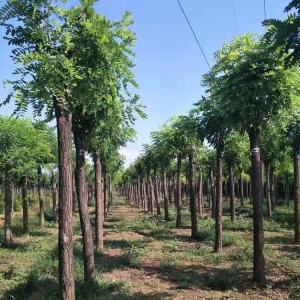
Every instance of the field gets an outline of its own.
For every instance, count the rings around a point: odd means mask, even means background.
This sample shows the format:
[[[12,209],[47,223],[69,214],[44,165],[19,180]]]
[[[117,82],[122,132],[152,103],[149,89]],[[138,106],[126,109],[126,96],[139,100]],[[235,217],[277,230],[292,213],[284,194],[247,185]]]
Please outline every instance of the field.
[[[226,201],[224,208],[223,231],[223,251],[221,255],[213,253],[214,222],[208,215],[198,221],[200,235],[198,240],[190,239],[189,210],[184,211],[182,229],[175,229],[175,209],[171,209],[171,222],[165,222],[162,216],[151,215],[129,205],[124,198],[114,194],[114,204],[105,223],[105,251],[96,255],[97,276],[96,281],[84,284],[80,227],[78,214],[74,213],[74,251],[76,282],[76,299],[226,299],[300,299],[300,247],[293,245],[292,210],[279,205],[270,221],[265,221],[265,251],[268,285],[262,289],[251,282],[252,238],[252,224],[250,204],[246,203],[246,208],[237,207],[238,217],[235,224],[230,222]],[[23,236],[21,214],[15,211],[13,221],[14,249],[0,248],[0,299],[58,299],[58,278],[57,225],[51,221],[51,216],[46,214],[46,220],[44,229],[38,228],[38,215],[34,212],[30,218],[30,237]],[[91,206],[90,213],[92,218],[94,212]],[[1,239],[3,239],[3,228],[1,227]]]

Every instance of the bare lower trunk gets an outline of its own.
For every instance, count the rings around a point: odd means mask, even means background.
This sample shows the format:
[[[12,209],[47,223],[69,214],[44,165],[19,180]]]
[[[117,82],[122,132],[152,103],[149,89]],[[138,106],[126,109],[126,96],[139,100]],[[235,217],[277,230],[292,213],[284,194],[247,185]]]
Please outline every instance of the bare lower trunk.
[[[75,300],[75,287],[73,263],[73,237],[72,214],[72,113],[58,107],[58,103],[56,103],[55,111],[57,123],[58,143],[59,169],[59,234],[58,238],[59,258],[59,278],[60,298],[66,300]]]
[[[98,252],[102,252],[103,250],[103,212],[104,208],[102,194],[102,172],[101,165],[100,156],[97,152],[94,155],[95,182],[95,192],[96,212],[95,221],[96,227],[95,232],[96,230],[96,247]]]
[[[263,217],[262,188],[261,165],[260,157],[259,140],[259,130],[257,129],[251,128],[249,135],[250,142],[251,160],[251,181],[252,187],[251,192],[253,204],[253,267],[253,281],[259,284],[264,284],[266,280],[265,273],[264,245]]]
[[[56,179],[56,175],[53,169],[52,172],[52,201],[53,217],[54,222],[57,222],[57,211],[56,213],[57,207],[57,194]]]
[[[74,129],[74,139],[76,151],[76,170],[75,174],[77,193],[78,205],[83,242],[84,271],[85,279],[86,280],[94,279],[95,275],[94,250],[92,231],[89,215],[88,208],[88,197],[86,180],[85,163],[85,157],[83,139],[83,135],[82,128],[78,124],[74,124],[73,131]]]
[[[157,211],[157,215],[160,215],[161,214],[160,207],[160,199],[158,183],[157,173],[155,172],[153,180],[154,180],[154,188],[155,200]]]
[[[197,217],[196,201],[195,196],[195,176],[194,157],[194,150],[192,149],[189,154],[189,185],[190,203],[191,223],[191,237],[193,238],[198,238]]]
[[[267,209],[267,218],[270,219],[271,217],[271,202],[270,185],[270,167],[268,161],[267,163],[266,161],[265,166],[266,172],[265,170],[266,176],[266,191]]]
[[[38,187],[39,205],[39,225],[42,227],[44,227],[44,192],[42,176],[42,169],[40,165],[38,168]]]
[[[169,212],[169,203],[167,185],[167,179],[166,172],[163,168],[162,172],[163,178],[163,190],[164,204],[165,220],[166,221],[170,221]]]
[[[230,207],[231,221],[234,222],[235,222],[236,218],[235,209],[235,199],[234,178],[234,169],[232,164],[231,163],[229,168],[230,186]]]
[[[5,173],[5,219],[4,223],[5,245],[7,247],[11,247],[12,243],[12,229],[11,225],[12,219],[12,183],[11,176],[9,172],[8,168],[6,168]]]
[[[201,168],[199,168],[199,173],[198,190],[198,210],[199,216],[203,216],[203,176]]]
[[[23,230],[24,234],[28,235],[29,234],[28,217],[28,181],[26,176],[23,176],[22,181],[22,195],[23,213]]]
[[[217,165],[216,186],[216,196],[215,217],[215,241],[214,252],[219,253],[223,252],[222,251],[222,159],[223,147],[224,147],[222,142],[219,142],[219,144],[217,148]]]
[[[240,177],[240,197],[241,207],[245,206],[244,205],[244,185],[243,176],[243,172],[241,172]]]
[[[176,195],[177,197],[176,201],[177,213],[176,224],[176,228],[180,228],[181,226],[181,219],[182,215],[181,209],[182,211],[182,207],[181,182],[181,166],[182,160],[180,156],[178,156],[177,161],[177,191]]]
[[[294,149],[294,182],[295,190],[294,203],[295,223],[295,242],[296,244],[300,244],[300,150],[299,145],[295,142]]]

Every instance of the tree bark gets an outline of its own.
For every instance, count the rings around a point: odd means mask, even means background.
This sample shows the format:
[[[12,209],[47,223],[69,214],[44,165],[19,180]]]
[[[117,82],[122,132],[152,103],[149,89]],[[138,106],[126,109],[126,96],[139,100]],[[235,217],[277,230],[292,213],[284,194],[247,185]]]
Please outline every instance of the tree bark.
[[[240,197],[241,207],[245,206],[244,205],[244,187],[243,174],[243,170],[240,174]]]
[[[154,176],[153,180],[154,178],[154,189],[155,199],[157,211],[157,215],[160,215],[161,214],[160,207],[160,198],[158,182],[157,173],[155,172]]]
[[[250,143],[251,161],[251,192],[253,204],[253,270],[253,281],[259,284],[265,284],[266,280],[265,273],[264,244],[263,217],[262,188],[261,166],[259,144],[259,129],[251,128],[249,134]]]
[[[176,224],[176,228],[180,228],[181,227],[182,217],[182,204],[181,185],[181,168],[182,160],[181,156],[178,156],[177,159],[177,191],[176,195],[177,199],[176,201],[177,213]]]
[[[28,217],[28,181],[27,176],[23,176],[22,179],[22,196],[23,214],[23,230],[24,234],[28,235],[29,234]]]
[[[212,218],[215,218],[216,206],[216,202],[215,185],[213,173],[213,171],[214,170],[210,169],[210,179],[211,195],[211,214]]]
[[[219,141],[219,145],[217,147],[217,165],[216,186],[216,195],[215,216],[215,241],[214,252],[219,253],[223,252],[222,251],[222,160],[223,150],[224,146],[222,141]]]
[[[95,192],[96,212],[95,221],[96,227],[95,232],[96,230],[96,247],[98,252],[102,252],[103,250],[103,245],[104,241],[103,236],[103,212],[104,210],[102,194],[102,172],[100,156],[97,152],[94,155],[94,159],[95,181]]]
[[[57,193],[56,180],[56,176],[54,170],[52,170],[52,177],[51,181],[52,187],[52,202],[53,214],[53,218],[54,222],[57,222],[57,211],[56,213],[57,205]]]
[[[230,187],[230,207],[231,221],[234,222],[236,221],[235,204],[235,191],[234,186],[235,188],[234,175],[234,169],[232,164],[230,164],[229,169]]]
[[[162,170],[163,180],[163,189],[164,205],[165,221],[170,221],[169,212],[169,202],[168,195],[167,182],[167,178],[165,169]]]
[[[7,247],[11,247],[12,243],[12,229],[11,225],[12,219],[12,183],[11,176],[9,172],[8,167],[6,167],[5,172],[5,223],[4,221],[5,245]]]
[[[197,217],[196,201],[195,196],[195,178],[194,153],[194,149],[191,149],[189,153],[189,187],[190,203],[191,223],[191,237],[193,238],[198,238]]]
[[[43,186],[42,173],[42,169],[40,165],[38,168],[38,188],[39,206],[39,225],[42,227],[44,227],[44,191]]]
[[[203,177],[202,170],[203,169],[199,168],[199,172],[198,187],[198,212],[200,217],[204,216],[203,215]]]
[[[272,212],[271,206],[271,202],[270,185],[270,166],[268,162],[265,162],[266,176],[266,191],[267,209],[267,218],[270,219],[271,217],[271,210]]]
[[[300,148],[297,142],[294,145],[294,189],[295,187],[294,194],[295,192],[294,199],[294,204],[295,224],[295,242],[296,244],[300,244]]]
[[[58,143],[59,171],[59,235],[58,239],[59,257],[59,278],[60,298],[64,300],[75,300],[75,287],[73,261],[73,237],[72,214],[72,114],[69,112],[59,107],[56,99],[54,102],[57,125]]]
[[[84,269],[84,276],[86,281],[89,280],[94,279],[95,275],[94,250],[92,231],[88,208],[88,202],[87,183],[85,167],[85,158],[83,138],[83,134],[81,126],[75,121],[73,127],[74,135],[74,139],[76,151],[76,169],[75,176],[77,192],[78,206],[80,218],[81,228],[83,240],[83,247]]]

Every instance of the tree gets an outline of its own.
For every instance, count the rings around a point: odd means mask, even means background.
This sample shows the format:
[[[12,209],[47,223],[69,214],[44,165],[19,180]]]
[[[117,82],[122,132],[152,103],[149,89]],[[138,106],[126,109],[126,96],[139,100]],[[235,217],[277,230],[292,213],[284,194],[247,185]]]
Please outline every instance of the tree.
[[[245,131],[249,134],[252,169],[252,174],[253,220],[254,255],[253,266],[253,280],[260,284],[265,284],[265,263],[263,249],[264,240],[263,235],[262,192],[262,187],[260,165],[260,133],[269,118],[273,117],[278,115],[281,109],[290,107],[292,88],[291,72],[284,71],[280,64],[281,58],[276,53],[270,54],[270,50],[267,45],[259,41],[252,36],[248,34],[247,35],[234,39],[230,45],[225,44],[216,54],[216,63],[211,72],[206,75],[204,79],[204,84],[208,87],[208,91],[213,95],[222,99],[219,106],[229,123],[239,131]]]

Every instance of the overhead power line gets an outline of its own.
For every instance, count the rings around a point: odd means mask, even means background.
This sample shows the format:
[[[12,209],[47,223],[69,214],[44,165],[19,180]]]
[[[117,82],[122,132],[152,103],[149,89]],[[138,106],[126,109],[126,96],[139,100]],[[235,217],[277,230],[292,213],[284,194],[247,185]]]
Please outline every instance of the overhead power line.
[[[239,35],[240,35],[239,31],[239,27],[238,24],[235,10],[233,0],[231,0],[231,3],[234,17],[237,30],[238,34]]]
[[[264,19],[266,20],[267,19],[266,14],[266,0],[264,0]]]
[[[210,69],[211,69],[211,67],[204,52],[196,35],[186,14],[179,0],[177,0],[178,3],[185,18],[191,30],[198,45],[206,62]]]

